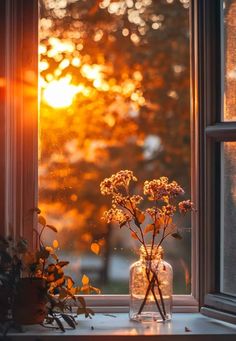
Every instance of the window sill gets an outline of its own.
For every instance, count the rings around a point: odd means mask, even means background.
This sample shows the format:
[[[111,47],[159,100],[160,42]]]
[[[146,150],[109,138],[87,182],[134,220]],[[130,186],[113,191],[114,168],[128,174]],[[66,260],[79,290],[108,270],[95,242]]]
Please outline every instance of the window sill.
[[[88,341],[92,339],[97,341],[114,340],[120,340],[125,341],[131,336],[135,336],[140,340],[155,338],[158,334],[158,341],[175,340],[173,341],[199,340],[203,341],[214,340],[215,341],[224,339],[229,340],[236,340],[236,325],[231,324],[206,317],[198,313],[177,313],[173,315],[173,321],[164,324],[148,323],[143,324],[129,321],[128,315],[125,313],[107,314],[97,313],[91,320],[79,318],[76,330],[66,330],[65,334],[57,330],[50,330],[38,325],[32,326],[24,326],[24,334],[14,333],[8,334],[10,340],[22,341],[37,340],[37,341],[54,340],[60,336],[60,341],[67,340],[73,341],[78,339],[81,341]]]

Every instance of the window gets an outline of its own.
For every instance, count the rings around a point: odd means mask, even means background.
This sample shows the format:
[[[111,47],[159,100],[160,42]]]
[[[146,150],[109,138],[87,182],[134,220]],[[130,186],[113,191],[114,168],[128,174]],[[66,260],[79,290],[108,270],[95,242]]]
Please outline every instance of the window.
[[[178,306],[189,311],[196,309],[195,297],[199,298],[202,313],[235,322],[235,286],[231,285],[235,277],[231,264],[235,255],[231,242],[235,235],[232,227],[228,222],[234,222],[233,210],[229,207],[234,207],[235,165],[234,149],[236,138],[236,127],[234,111],[234,69],[232,55],[234,40],[234,25],[232,20],[236,1],[216,1],[191,0],[191,21],[192,105],[192,167],[193,198],[197,204],[198,212],[193,218],[196,227],[193,231],[193,274],[193,296],[175,296],[174,300],[176,311]],[[36,80],[38,60],[37,54],[38,42],[37,38],[38,8],[38,0],[1,0],[0,5],[0,32],[2,48],[0,52],[0,141],[0,167],[1,171],[0,186],[0,225],[1,233],[23,234],[33,243],[32,225],[37,215],[35,211],[36,206],[37,152],[37,101]],[[112,303],[120,309],[127,304],[127,297],[113,296]],[[108,304],[103,297],[97,297],[96,305]],[[225,91],[225,101],[221,100]],[[224,19],[226,24],[223,30]]]
[[[194,9],[201,16],[195,24],[194,32],[199,45],[195,45],[195,68],[199,70],[195,85],[198,90],[195,102],[195,109],[199,114],[198,124],[200,128],[198,137],[200,162],[199,173],[201,178],[199,190],[201,201],[199,220],[200,234],[200,303],[202,312],[213,317],[219,317],[228,321],[235,322],[235,273],[235,269],[232,264],[236,257],[234,245],[235,237],[235,200],[234,193],[235,179],[234,175],[236,130],[234,111],[234,81],[233,47],[235,43],[235,29],[233,12],[235,8],[235,1],[216,1],[212,2],[196,1]]]
[[[40,107],[40,126],[39,205],[43,215],[59,229],[57,237],[64,252],[63,256],[69,260],[73,276],[79,280],[83,273],[87,273],[96,287],[100,287],[105,294],[128,294],[129,265],[138,257],[137,252],[138,243],[131,239],[128,231],[107,224],[101,221],[102,212],[111,205],[100,193],[99,183],[105,178],[122,169],[132,169],[141,183],[146,179],[150,179],[165,175],[180,182],[186,190],[186,197],[190,196],[190,172],[191,168],[190,137],[190,73],[189,50],[189,1],[132,1],[128,0],[116,1],[49,1],[41,0],[40,36],[40,60],[42,92]],[[183,241],[169,240],[166,246],[166,254],[175,269],[174,294],[191,294],[191,221],[186,218],[183,228]],[[92,242],[101,244],[101,252],[99,256],[94,255],[89,248]],[[52,234],[47,236],[49,244],[56,237]],[[141,189],[136,186],[133,191],[139,193]]]

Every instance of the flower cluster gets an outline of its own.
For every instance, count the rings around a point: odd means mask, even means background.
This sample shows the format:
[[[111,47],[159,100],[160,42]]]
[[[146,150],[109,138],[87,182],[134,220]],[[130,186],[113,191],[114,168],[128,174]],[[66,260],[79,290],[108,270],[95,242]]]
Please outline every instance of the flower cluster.
[[[182,239],[173,220],[173,217],[178,207],[179,213],[184,214],[193,210],[193,203],[189,200],[182,201],[178,203],[177,196],[184,194],[183,188],[175,181],[169,182],[168,177],[163,177],[149,181],[145,181],[143,189],[144,195],[147,195],[150,201],[155,201],[155,205],[142,211],[139,206],[144,197],[137,195],[129,195],[129,187],[131,180],[136,181],[138,179],[134,176],[132,171],[127,170],[123,170],[104,180],[101,184],[101,191],[103,195],[112,195],[112,208],[104,212],[103,218],[107,223],[116,222],[122,227],[122,226],[126,225],[131,233],[131,237],[140,241],[142,245],[146,245],[145,239],[147,234],[152,237],[152,245],[154,245],[157,236],[160,235],[160,239],[159,243],[162,243],[164,239],[171,235],[175,238]],[[174,204],[171,199],[176,199]],[[159,234],[161,229],[163,234]]]
[[[111,195],[117,192],[120,186],[126,189],[127,189],[129,185],[131,180],[136,181],[137,181],[137,178],[134,176],[132,171],[128,170],[122,170],[115,174],[114,174],[109,178],[104,179],[100,185],[100,188],[102,195]]]
[[[166,177],[161,177],[160,179],[156,179],[149,181],[145,181],[144,184],[144,194],[149,196],[149,200],[164,200],[162,201],[168,202],[169,198],[173,198],[177,196],[178,195],[184,194],[184,191],[181,186],[179,186],[177,182],[173,181],[169,183],[169,179]]]
[[[184,200],[186,201],[179,202],[178,206],[180,213],[183,213],[184,214],[188,212],[193,210],[194,209],[194,205],[193,202],[192,202],[189,200]]]
[[[103,215],[102,219],[106,221],[108,223],[112,223],[110,222],[115,221],[119,223],[119,225],[123,225],[124,224],[130,220],[130,216],[121,210],[116,208],[112,208],[109,210],[104,212]]]
[[[168,204],[163,206],[162,205],[162,210],[163,214],[170,217],[173,216],[176,210],[176,207],[172,205]]]

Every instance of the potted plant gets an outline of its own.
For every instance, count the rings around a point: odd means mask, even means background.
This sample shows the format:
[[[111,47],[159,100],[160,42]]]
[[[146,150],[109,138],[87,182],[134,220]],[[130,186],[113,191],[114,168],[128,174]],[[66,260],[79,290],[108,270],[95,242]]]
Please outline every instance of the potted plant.
[[[174,215],[178,211],[180,215],[184,215],[188,212],[193,210],[193,203],[189,200],[180,201],[178,197],[184,194],[183,188],[175,181],[170,182],[167,177],[163,177],[149,181],[145,181],[143,187],[143,194],[152,205],[144,210],[139,207],[145,197],[138,195],[132,195],[130,192],[130,185],[131,181],[138,181],[131,170],[121,170],[121,171],[104,180],[100,186],[102,195],[110,195],[112,199],[112,208],[104,213],[103,218],[108,224],[113,221],[118,222],[120,228],[127,227],[132,238],[138,241],[141,246],[140,251],[140,260],[132,265],[130,271],[130,318],[139,321],[165,321],[171,319],[172,307],[172,281],[173,277],[171,265],[164,261],[162,243],[169,237],[181,239],[180,230],[173,219]]]
[[[63,319],[70,327],[75,328],[75,315],[82,314],[86,317],[90,317],[94,314],[92,310],[86,307],[86,303],[83,297],[78,295],[81,293],[101,292],[91,285],[89,279],[85,274],[83,277],[81,286],[76,286],[72,278],[65,275],[64,268],[70,263],[67,261],[62,261],[57,257],[56,251],[58,247],[58,243],[55,239],[52,246],[45,246],[42,240],[42,235],[47,228],[57,232],[55,227],[46,223],[45,217],[39,216],[39,229],[35,230],[38,242],[38,249],[32,252],[28,248],[27,241],[22,238],[15,244],[11,238],[1,238],[0,249],[0,268],[2,271],[0,279],[1,289],[10,288],[9,294],[8,305],[6,309],[10,308],[13,322],[17,324],[37,324],[52,325],[56,324],[63,332],[65,329],[61,321]],[[77,306],[77,311],[73,312],[74,306]]]

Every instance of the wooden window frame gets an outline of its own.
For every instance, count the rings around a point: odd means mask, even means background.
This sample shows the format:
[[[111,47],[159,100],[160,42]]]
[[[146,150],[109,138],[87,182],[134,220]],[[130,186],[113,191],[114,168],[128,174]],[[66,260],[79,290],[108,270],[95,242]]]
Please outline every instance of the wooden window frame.
[[[221,0],[192,0],[190,9],[191,37],[191,86],[192,108],[191,112],[192,186],[192,197],[198,210],[192,217],[193,228],[192,239],[192,295],[174,295],[174,311],[183,312],[198,312],[198,301],[204,314],[212,314],[213,308],[215,318],[217,309],[221,315],[224,310],[225,319],[229,320],[228,315],[235,311],[235,300],[228,296],[219,294],[217,285],[216,276],[219,264],[215,261],[219,245],[219,197],[216,192],[215,185],[219,186],[220,176],[219,141],[235,140],[236,122],[221,122],[222,100],[222,74],[218,69],[219,62],[222,58],[221,47]],[[33,227],[37,220],[37,173],[38,164],[37,155],[37,137],[38,115],[37,82],[31,85],[33,90],[29,99],[28,92],[29,83],[23,82],[24,76],[22,72],[26,67],[37,74],[38,60],[38,0],[0,0],[0,12],[5,14],[0,22],[0,30],[2,45],[1,52],[0,77],[6,80],[3,96],[0,103],[0,167],[1,171],[0,186],[0,228],[2,233],[25,236],[32,247],[34,246]],[[128,311],[128,295],[103,295],[87,297],[88,303],[101,311]]]
[[[202,313],[211,317],[218,318],[229,322],[236,323],[236,298],[232,296],[220,293],[220,247],[221,213],[220,204],[221,196],[220,192],[221,184],[221,156],[220,143],[226,141],[236,141],[236,122],[222,122],[223,102],[223,90],[224,78],[223,67],[224,63],[223,56],[223,0],[193,0],[194,27],[192,29],[194,36],[193,54],[194,58],[193,77],[194,86],[193,101],[195,104],[193,110],[197,119],[198,132],[199,168],[200,177],[199,182],[199,249],[200,268],[199,279],[199,301]]]
[[[16,238],[23,235],[28,240],[30,247],[33,247],[33,226],[36,222],[37,216],[35,209],[37,202],[37,188],[36,184],[38,163],[37,160],[37,134],[38,112],[37,86],[38,54],[38,25],[34,25],[38,20],[38,7],[35,1],[27,0],[2,0],[0,3],[0,17],[1,50],[0,77],[2,81],[0,103],[0,169],[1,173],[0,182],[0,233],[10,235]]]

